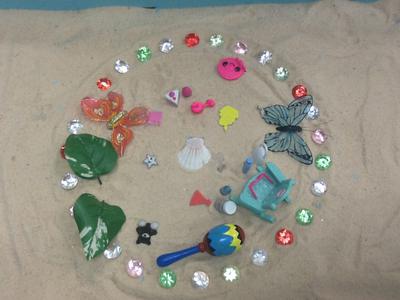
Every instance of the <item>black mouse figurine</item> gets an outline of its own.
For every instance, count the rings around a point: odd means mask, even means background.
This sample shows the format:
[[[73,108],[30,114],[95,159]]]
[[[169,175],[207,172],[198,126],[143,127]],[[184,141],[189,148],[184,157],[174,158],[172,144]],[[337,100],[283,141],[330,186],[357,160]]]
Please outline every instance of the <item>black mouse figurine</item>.
[[[156,222],[150,223],[143,220],[141,220],[140,222],[139,220],[136,230],[138,234],[138,237],[136,241],[136,244],[142,244],[151,245],[151,236],[156,235],[159,227],[159,224]]]

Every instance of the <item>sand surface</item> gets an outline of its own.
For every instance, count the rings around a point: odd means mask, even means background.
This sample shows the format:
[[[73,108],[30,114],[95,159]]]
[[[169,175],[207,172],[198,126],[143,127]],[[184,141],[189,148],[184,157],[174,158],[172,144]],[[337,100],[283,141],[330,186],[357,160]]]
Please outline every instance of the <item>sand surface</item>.
[[[370,5],[338,0],[305,5],[264,5],[161,11],[127,8],[94,9],[76,12],[0,11],[0,146],[0,252],[1,258],[0,287],[1,299],[245,299],[398,299],[400,288],[400,203],[399,181],[400,169],[400,85],[400,5],[398,0],[386,0]],[[287,176],[296,179],[292,203],[276,211],[277,221],[274,225],[264,222],[243,208],[233,217],[220,215],[211,207],[189,207],[188,203],[194,190],[198,189],[212,199],[216,199],[221,185],[230,184],[237,195],[245,182],[241,169],[243,160],[273,127],[264,123],[256,109],[256,105],[288,104],[291,99],[291,88],[298,83],[305,83],[322,113],[316,121],[303,121],[302,126],[310,130],[321,127],[329,134],[328,142],[321,147],[312,143],[309,131],[302,132],[314,155],[323,152],[332,154],[334,166],[326,172],[319,171],[313,166],[302,166],[284,153],[271,153],[268,158],[279,166]],[[114,81],[113,89],[124,94],[127,108],[141,104],[164,112],[164,123],[159,127],[134,128],[135,138],[114,173],[103,177],[102,187],[95,181],[81,181],[76,190],[66,191],[59,187],[59,179],[70,167],[60,158],[59,149],[67,137],[66,123],[73,118],[83,119],[86,132],[105,137],[111,135],[104,125],[85,120],[78,103],[85,96],[103,96],[94,83],[101,76],[108,76]],[[121,257],[114,261],[106,261],[102,256],[91,262],[85,260],[74,220],[67,210],[84,191],[123,208],[128,218],[118,237],[123,249]],[[172,265],[178,276],[178,284],[173,290],[163,290],[157,283],[159,270],[154,260],[160,254],[190,246],[200,241],[210,227],[225,222],[240,224],[248,235],[243,251],[229,257],[217,258],[203,254]],[[197,173],[187,173],[178,166],[176,155],[188,136],[202,136],[213,155],[223,153],[227,168],[221,173],[217,171],[215,159]],[[238,40],[246,41],[250,49],[244,59],[248,70],[244,77],[234,83],[225,81],[216,74],[215,67],[219,59],[232,54],[232,44]],[[160,228],[150,247],[135,244],[138,219],[160,222]],[[178,109],[169,105],[162,98],[167,89],[191,85],[194,91],[192,100],[183,99]],[[240,119],[226,132],[217,124],[217,109],[228,104],[240,109]],[[124,270],[129,257],[141,258],[147,268],[143,282],[129,278]],[[295,245],[284,248],[275,245],[274,235],[280,227],[289,227],[296,235]],[[195,270],[205,270],[210,276],[210,287],[204,291],[193,290],[189,281]],[[189,112],[191,100],[204,101],[210,97],[217,99],[217,107],[195,117]],[[310,207],[316,218],[310,227],[296,225],[294,214],[299,207]],[[270,260],[266,267],[254,267],[248,258],[255,247],[267,248]],[[225,283],[220,275],[221,268],[228,264],[238,265],[242,278],[235,284]],[[322,177],[328,182],[328,193],[320,200],[310,194],[310,183]],[[155,49],[153,60],[145,64],[136,62],[134,50],[145,44]],[[274,52],[273,66],[261,66],[253,57],[264,47]],[[185,34],[194,31],[204,38],[198,47],[189,50],[181,42]],[[170,36],[175,42],[175,50],[166,56],[156,50],[159,40]],[[272,78],[272,67],[286,65],[290,71],[290,79],[281,83]],[[209,47],[205,39],[214,32],[223,33],[225,44],[220,50]],[[128,74],[120,75],[113,70],[113,62],[122,57],[134,66]],[[149,170],[142,164],[145,154],[151,152],[157,155],[160,165]]]

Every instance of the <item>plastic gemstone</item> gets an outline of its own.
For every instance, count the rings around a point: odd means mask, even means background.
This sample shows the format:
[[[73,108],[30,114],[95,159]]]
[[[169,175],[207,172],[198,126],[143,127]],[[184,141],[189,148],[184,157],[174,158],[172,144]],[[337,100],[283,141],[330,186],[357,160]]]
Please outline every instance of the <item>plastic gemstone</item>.
[[[322,144],[327,140],[327,135],[321,129],[317,129],[313,131],[311,137],[314,143],[321,145]]]
[[[268,255],[265,249],[257,249],[255,250],[254,250],[251,256],[252,263],[257,266],[263,266],[267,263],[268,259]]]
[[[74,217],[74,205],[73,205],[69,207],[69,213],[71,217]]]
[[[122,249],[119,243],[117,242],[113,242],[112,245],[111,245],[104,251],[103,255],[108,259],[114,259],[118,258],[121,254],[122,253]]]
[[[74,119],[74,120],[69,121],[67,125],[67,129],[69,133],[73,134],[77,134],[83,129],[84,125],[78,119]]]
[[[263,65],[264,65],[271,62],[272,60],[272,53],[270,51],[266,50],[265,50],[261,52],[260,52],[258,56],[258,62]]]
[[[123,74],[127,73],[128,72],[130,67],[128,63],[120,59],[118,59],[115,63],[114,68],[118,73]]]
[[[152,56],[152,52],[150,48],[146,46],[143,46],[139,48],[136,53],[137,55],[137,59],[141,62],[146,62],[150,60]]]
[[[317,180],[319,181],[314,181],[311,186],[311,191],[313,195],[317,196],[321,196],[325,194],[327,190],[327,184],[322,180]]]
[[[308,225],[312,223],[313,219],[313,213],[308,209],[302,208],[296,211],[296,220],[298,224],[303,225]]]
[[[283,228],[276,232],[275,239],[276,243],[280,245],[288,245],[292,244],[294,240],[294,236],[292,232],[289,230],[285,228]]]
[[[235,266],[228,266],[224,268],[222,274],[225,281],[233,282],[238,280],[240,276],[240,272],[238,268]]]
[[[171,39],[167,38],[160,41],[159,48],[162,53],[168,53],[172,51],[174,47],[174,45]]]
[[[68,173],[65,173],[61,180],[61,187],[66,190],[71,190],[75,188],[77,186],[78,182],[79,181],[77,176],[71,173],[67,172]]]
[[[62,145],[60,148],[60,154],[63,159],[65,159],[65,145]]]
[[[318,118],[319,116],[319,109],[315,106],[311,106],[307,114],[306,119],[310,120],[314,120]]]
[[[332,161],[331,157],[327,154],[318,154],[316,158],[315,159],[315,165],[317,169],[322,170],[326,170],[331,167],[332,163]]]
[[[211,36],[209,40],[210,46],[215,47],[219,47],[223,45],[224,41],[224,40],[221,34],[215,34],[211,35]]]
[[[235,43],[234,48],[234,52],[237,54],[243,55],[247,53],[248,51],[248,46],[243,42],[239,41]]]
[[[107,91],[110,87],[111,89],[112,84],[111,80],[107,78],[101,78],[97,80],[97,86],[100,90],[105,91]]]
[[[160,285],[164,288],[173,288],[176,284],[177,279],[176,274],[175,272],[169,269],[165,269],[160,273],[159,280]]]
[[[279,81],[284,81],[288,79],[289,73],[288,69],[284,67],[279,67],[274,70],[274,78]]]
[[[296,99],[303,97],[307,95],[307,88],[303,85],[295,85],[297,86],[293,87],[292,92],[293,97]]]
[[[185,36],[185,40],[184,41],[187,47],[193,47],[197,46],[200,42],[200,40],[199,36],[195,33],[190,33]]]
[[[142,262],[136,259],[130,259],[128,262],[127,267],[127,271],[128,275],[134,278],[139,278],[143,276],[144,272],[144,268]]]
[[[192,283],[195,288],[204,289],[208,287],[209,285],[209,277],[205,272],[199,271],[195,271],[192,277]]]

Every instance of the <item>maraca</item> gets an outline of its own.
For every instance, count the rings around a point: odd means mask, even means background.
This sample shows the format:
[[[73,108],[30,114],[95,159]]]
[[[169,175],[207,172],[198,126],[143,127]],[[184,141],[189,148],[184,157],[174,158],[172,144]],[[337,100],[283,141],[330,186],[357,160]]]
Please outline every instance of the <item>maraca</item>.
[[[162,255],[157,258],[157,265],[160,267],[164,267],[169,265],[188,256],[202,252],[206,252],[214,256],[220,256],[229,255],[236,251],[240,250],[242,244],[244,243],[245,237],[244,231],[240,226],[232,224],[221,224],[211,229],[205,236],[202,242],[195,246],[178,251]]]
[[[214,107],[216,103],[215,100],[211,99],[208,99],[205,103],[199,102],[197,101],[192,103],[191,107],[191,111],[196,114],[198,114],[202,112],[206,107]]]

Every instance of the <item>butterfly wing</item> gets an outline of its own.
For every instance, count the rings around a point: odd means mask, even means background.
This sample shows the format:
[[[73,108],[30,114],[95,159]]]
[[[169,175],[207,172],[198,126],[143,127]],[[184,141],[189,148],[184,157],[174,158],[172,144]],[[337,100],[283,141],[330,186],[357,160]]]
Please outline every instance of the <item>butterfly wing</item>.
[[[271,124],[273,124],[279,126],[287,126],[289,125],[288,120],[288,108],[282,105],[273,105],[261,109],[261,114],[266,123]]]
[[[295,126],[299,124],[305,117],[308,113],[310,109],[313,104],[313,96],[309,95],[292,101],[288,106],[287,111],[288,111],[287,116],[287,121],[288,125]]]
[[[276,132],[272,133],[266,133],[264,141],[270,151],[276,152],[280,152],[287,151],[290,145],[290,134],[286,132]]]
[[[289,136],[290,142],[287,151],[290,156],[300,162],[304,164],[309,165],[313,163],[313,157],[311,152],[308,146],[304,140],[296,133],[290,133]]]

